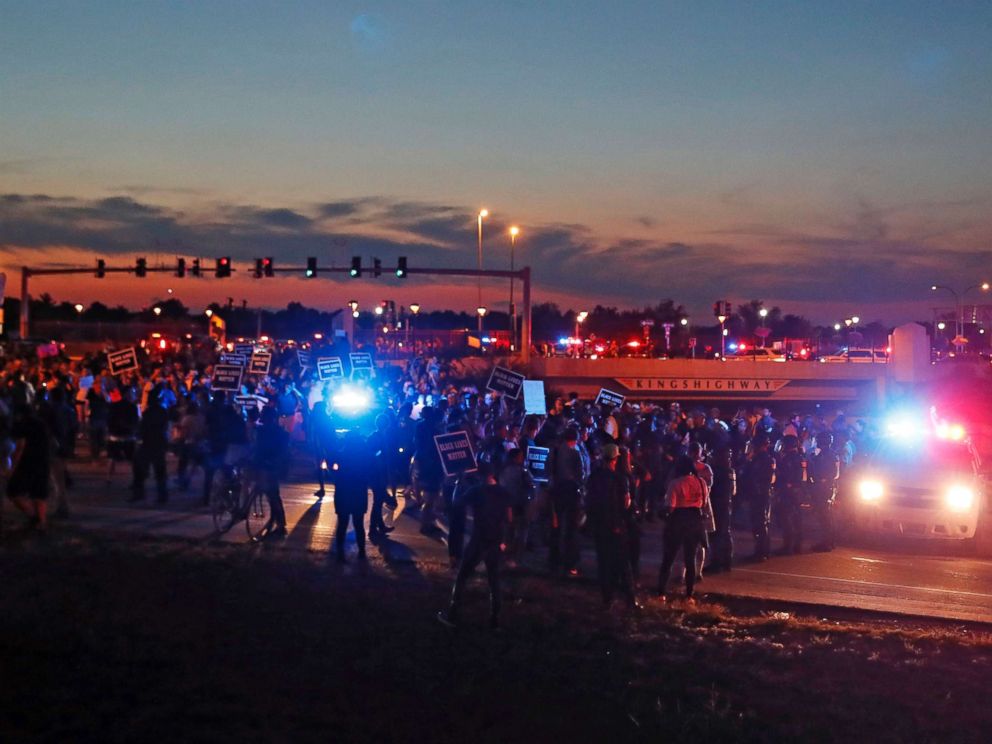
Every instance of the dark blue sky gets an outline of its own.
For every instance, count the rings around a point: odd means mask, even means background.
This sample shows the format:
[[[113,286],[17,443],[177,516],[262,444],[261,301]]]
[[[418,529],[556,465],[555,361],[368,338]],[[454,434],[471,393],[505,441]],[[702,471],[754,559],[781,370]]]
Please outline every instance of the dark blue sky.
[[[474,261],[474,214],[481,205],[493,210],[486,264],[506,264],[505,226],[521,224],[521,255],[536,268],[542,295],[575,305],[600,292],[603,300],[634,306],[670,296],[701,313],[718,295],[743,300],[757,296],[823,320],[853,312],[895,320],[921,313],[932,301],[925,288],[934,281],[963,287],[988,269],[992,191],[992,4],[985,2],[691,2],[378,2],[3,2],[0,12],[0,192],[59,198],[9,200],[0,207],[0,265],[17,265],[26,253],[54,261],[88,259],[92,251],[216,254],[221,246],[245,260],[276,244],[289,262],[316,250],[329,262],[343,251],[408,255],[420,264],[469,265]],[[109,289],[84,282],[51,287],[87,299]],[[266,287],[274,304],[297,292],[286,283]],[[454,302],[475,302],[452,287]]]

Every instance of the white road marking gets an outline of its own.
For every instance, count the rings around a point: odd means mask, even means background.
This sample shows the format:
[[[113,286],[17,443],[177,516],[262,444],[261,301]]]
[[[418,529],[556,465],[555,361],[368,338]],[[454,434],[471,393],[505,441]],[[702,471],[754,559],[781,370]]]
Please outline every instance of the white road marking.
[[[866,581],[823,576],[815,576],[781,572],[763,571],[752,569],[734,569],[734,573],[749,573],[773,576],[779,576],[810,580],[819,580],[861,585],[930,592],[941,594],[953,594],[992,599],[992,594],[973,592],[962,590],[915,586]]]

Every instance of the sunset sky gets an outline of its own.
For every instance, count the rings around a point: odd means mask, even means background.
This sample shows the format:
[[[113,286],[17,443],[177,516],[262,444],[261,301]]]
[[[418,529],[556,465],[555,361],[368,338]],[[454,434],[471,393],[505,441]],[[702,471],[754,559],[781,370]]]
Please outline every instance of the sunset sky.
[[[237,279],[39,279],[31,289],[61,299],[146,305],[171,287],[191,307],[228,296],[274,307],[295,299],[323,308],[386,299],[435,307],[475,308],[475,286],[424,280],[248,279],[253,257],[274,255],[277,265],[301,265],[309,254],[325,265],[408,255],[411,267],[476,265],[475,213],[487,206],[486,268],[508,268],[508,225],[521,225],[517,262],[535,267],[535,301],[553,300],[577,309],[598,303],[640,307],[668,297],[707,317],[713,299],[759,299],[825,323],[851,314],[893,322],[930,315],[933,282],[963,289],[992,275],[992,2],[439,2],[132,2],[0,0],[0,195],[0,267],[16,295],[16,266],[127,264],[140,254],[153,263],[230,254],[241,271]],[[486,305],[506,308],[506,284],[486,283]]]

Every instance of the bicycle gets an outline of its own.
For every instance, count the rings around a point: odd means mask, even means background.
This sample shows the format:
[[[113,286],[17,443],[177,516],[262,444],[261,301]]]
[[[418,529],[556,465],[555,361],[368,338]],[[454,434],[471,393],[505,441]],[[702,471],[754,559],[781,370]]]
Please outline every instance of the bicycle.
[[[271,519],[271,510],[268,498],[258,484],[257,480],[249,477],[244,466],[235,465],[225,469],[223,476],[213,487],[210,502],[214,525],[218,534],[226,533],[239,521],[244,521],[249,539],[258,540]]]

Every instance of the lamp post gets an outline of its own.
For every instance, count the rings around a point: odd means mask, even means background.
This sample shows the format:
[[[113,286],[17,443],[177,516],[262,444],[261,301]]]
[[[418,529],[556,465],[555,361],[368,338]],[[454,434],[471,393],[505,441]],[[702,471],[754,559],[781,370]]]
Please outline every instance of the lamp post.
[[[725,323],[727,319],[727,315],[721,312],[717,317],[720,324],[721,332],[721,359],[724,359],[726,355],[726,344],[727,330],[725,327]]]
[[[948,291],[954,297],[955,303],[955,347],[959,348],[963,346],[958,340],[964,338],[964,322],[962,301],[967,294],[972,290],[979,289],[984,292],[988,292],[991,285],[986,281],[968,287],[963,291],[959,293],[952,288],[945,285],[931,285],[930,290],[934,292],[940,290]]]
[[[509,300],[510,322],[510,349],[512,353],[516,350],[516,338],[517,328],[516,311],[514,299],[514,277],[510,277],[510,295]],[[515,243],[520,231],[519,227],[515,226],[509,227],[510,243],[510,268],[511,272],[515,270]]]
[[[765,320],[768,314],[768,310],[762,306],[758,312],[760,319],[761,327],[764,328],[765,326]],[[765,344],[765,338],[764,334],[761,334],[761,347],[764,348]]]
[[[156,317],[160,316],[162,312],[162,308],[158,306],[154,306],[152,310]]]
[[[412,344],[411,348],[415,350],[415,342],[416,342],[414,326],[414,320],[419,314],[421,307],[418,303],[415,302],[410,304],[409,308],[411,313],[411,316],[408,323],[408,331],[410,335],[411,344]]]
[[[686,341],[690,351],[691,358],[695,359],[695,346],[694,339],[691,338],[690,322],[687,317],[680,318],[680,324],[685,331],[690,334]]]
[[[476,310],[478,317],[478,328],[480,335],[480,345],[481,343],[481,335],[483,328],[483,319],[489,310],[485,306],[479,305]]]
[[[580,327],[588,317],[588,311],[581,311],[576,314],[575,319],[575,331],[574,335],[576,340],[580,340]],[[577,348],[580,344],[576,344]]]
[[[74,304],[74,308],[78,315],[82,314],[85,308],[84,307],[81,303]]]
[[[479,272],[483,271],[483,220],[489,216],[489,210],[484,208],[479,211],[477,220],[478,228],[478,268]],[[483,308],[482,297],[482,278],[480,273],[477,281],[478,293],[478,307]],[[486,312],[480,312],[478,318],[478,330],[481,335],[483,325],[482,320]]]

